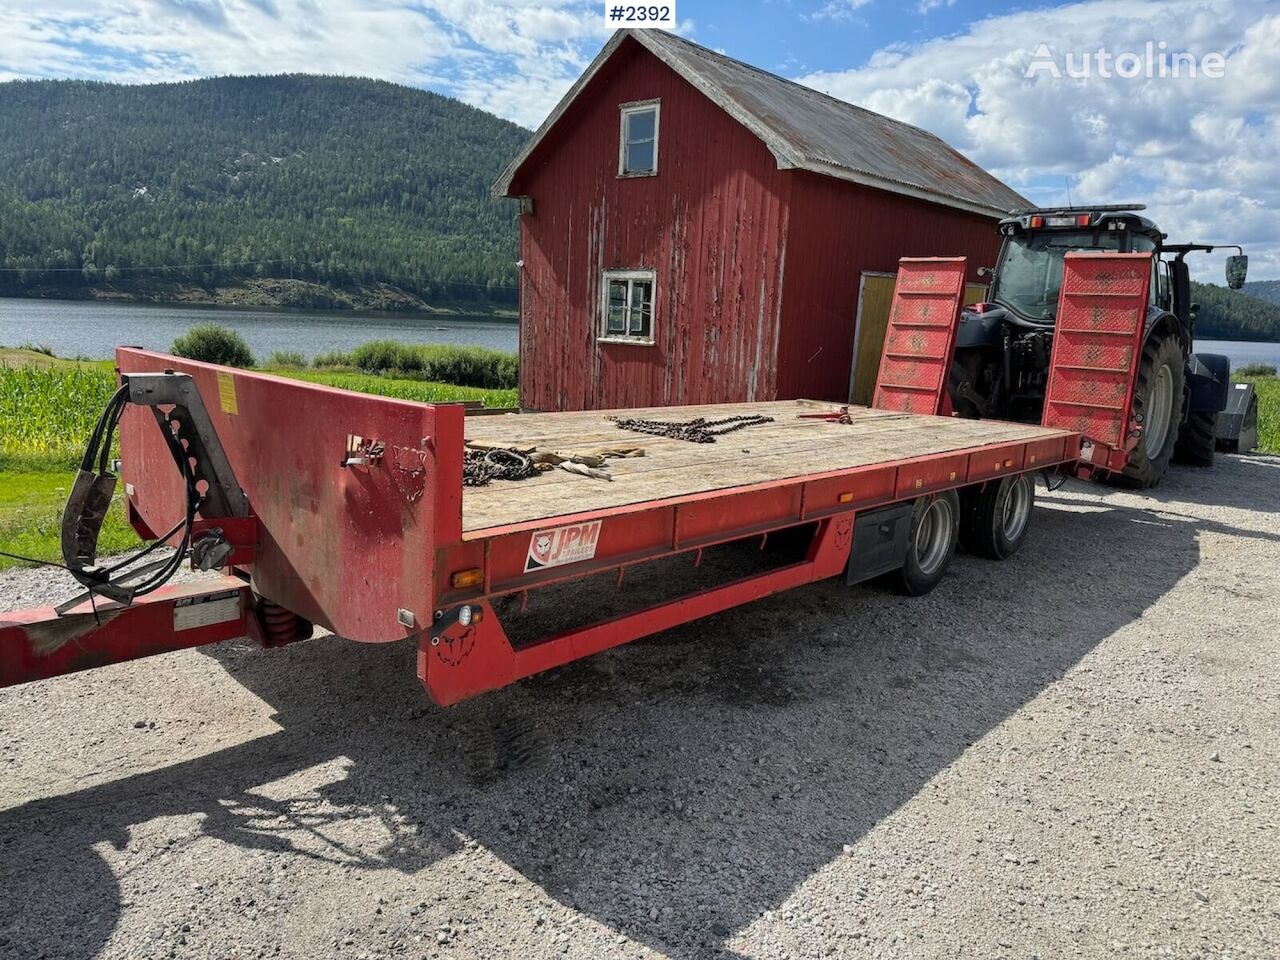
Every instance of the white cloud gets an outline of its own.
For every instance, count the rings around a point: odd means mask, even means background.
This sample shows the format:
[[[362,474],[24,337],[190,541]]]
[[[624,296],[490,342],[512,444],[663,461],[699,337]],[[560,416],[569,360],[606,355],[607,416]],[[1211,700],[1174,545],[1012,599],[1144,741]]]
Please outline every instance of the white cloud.
[[[150,82],[222,74],[305,72],[367,76],[439,88],[529,127],[538,124],[608,36],[598,3],[587,0],[271,0],[60,0],[56,8],[19,0],[0,0],[0,78],[69,76],[125,82]]]
[[[1211,241],[1248,240],[1256,278],[1280,277],[1280,231],[1271,226],[1280,202],[1280,13],[1271,0],[1086,0],[1063,6],[1024,10],[975,20],[960,34],[882,48],[859,67],[804,76],[802,82],[934,131],[1038,202],[1064,201],[1068,181],[1075,201],[1146,201],[1172,238]],[[66,76],[144,82],[236,73],[308,72],[372,76],[439,89],[530,127],[538,126],[609,35],[596,0],[58,0],[57,4],[0,0],[0,78]],[[1047,43],[1057,55],[1144,50],[1146,42],[1164,40],[1169,51],[1226,55],[1226,79],[1060,79],[1024,76],[1036,46]],[[870,0],[826,0],[810,18],[857,18]],[[1215,278],[1221,264],[1201,258],[1197,268]],[[923,14],[952,0],[914,0]]]
[[[830,0],[808,17],[809,19],[818,20],[828,20],[837,21],[854,19],[856,11],[870,4],[873,0]]]
[[[1090,0],[1072,5],[987,17],[960,34],[880,51],[859,68],[807,75],[801,81],[824,91],[929,129],[1040,203],[1064,202],[1068,180],[1075,202],[1143,201],[1172,239],[1249,243],[1254,279],[1280,277],[1280,231],[1274,224],[1280,203],[1280,39],[1280,14],[1265,0]],[[1200,56],[1216,51],[1226,55],[1226,78],[1166,79],[1055,79],[1040,71],[1030,80],[1024,74],[1038,44],[1047,43],[1058,58],[1105,49],[1143,53],[1146,43],[1164,40],[1170,52],[1184,51]],[[1221,260],[1216,256],[1193,260],[1200,277],[1221,282]]]

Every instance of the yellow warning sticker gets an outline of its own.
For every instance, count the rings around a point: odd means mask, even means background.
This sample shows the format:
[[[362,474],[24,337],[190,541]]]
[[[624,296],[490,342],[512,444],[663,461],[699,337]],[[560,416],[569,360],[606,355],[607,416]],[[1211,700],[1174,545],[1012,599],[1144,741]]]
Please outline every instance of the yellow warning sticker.
[[[238,408],[234,375],[220,372],[217,375],[217,381],[220,405],[223,412],[232,415],[238,415]]]

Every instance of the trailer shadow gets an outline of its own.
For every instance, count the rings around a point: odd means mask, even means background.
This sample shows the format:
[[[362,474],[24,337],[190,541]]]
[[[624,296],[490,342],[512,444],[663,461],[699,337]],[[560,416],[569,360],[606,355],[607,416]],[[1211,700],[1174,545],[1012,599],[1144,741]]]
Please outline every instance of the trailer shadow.
[[[154,856],[178,856],[186,846],[210,839],[275,858],[317,887],[334,882],[323,866],[398,874],[387,915],[369,919],[407,942],[418,929],[408,908],[419,901],[418,877],[473,842],[561,903],[636,941],[679,957],[734,956],[732,938],[910,799],[972,744],[1059,679],[1099,643],[1137,618],[1198,564],[1204,521],[1165,519],[1067,490],[1038,510],[1034,542],[1002,567],[964,557],[936,593],[917,601],[829,582],[775,597],[593,658],[445,712],[430,706],[413,676],[413,651],[406,646],[356,647],[331,637],[264,654],[240,643],[211,651],[232,677],[273,707],[281,731],[206,756],[0,812],[0,873],[7,910],[0,922],[0,957],[92,956],[108,942],[129,900],[152,895],[123,882],[95,847],[138,844],[138,831],[159,817],[196,818],[196,834],[154,838]],[[535,761],[486,783],[467,777],[464,746],[482,736],[495,714],[509,718],[542,744]],[[279,931],[259,925],[224,936],[280,947]],[[337,930],[319,930],[315,946],[326,945]]]
[[[1181,502],[1207,506],[1218,506],[1246,510],[1256,510],[1265,504],[1268,492],[1280,484],[1280,456],[1261,454],[1217,454],[1212,471],[1231,476],[1231,482],[1206,482],[1207,472],[1202,468],[1175,466],[1171,467],[1160,484],[1150,490],[1137,492],[1138,496],[1159,503]]]

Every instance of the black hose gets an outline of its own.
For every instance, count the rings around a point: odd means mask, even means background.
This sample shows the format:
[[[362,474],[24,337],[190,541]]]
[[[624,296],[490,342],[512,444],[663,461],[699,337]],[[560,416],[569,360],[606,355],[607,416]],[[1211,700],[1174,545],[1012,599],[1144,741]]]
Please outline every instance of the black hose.
[[[165,423],[160,422],[161,431],[183,479],[186,493],[186,508],[183,517],[165,534],[123,560],[103,569],[90,571],[68,568],[75,578],[93,594],[109,586],[127,588],[129,579],[150,571],[151,565],[131,570],[127,569],[151,554],[181,531],[182,538],[173,555],[162,563],[156,571],[130,590],[133,598],[153,592],[172,578],[189,552],[194,521],[202,500],[186,449]],[[110,399],[99,418],[89,439],[80,467],[88,473],[106,474],[108,470],[110,451],[120,419],[128,402],[128,384],[121,386]]]

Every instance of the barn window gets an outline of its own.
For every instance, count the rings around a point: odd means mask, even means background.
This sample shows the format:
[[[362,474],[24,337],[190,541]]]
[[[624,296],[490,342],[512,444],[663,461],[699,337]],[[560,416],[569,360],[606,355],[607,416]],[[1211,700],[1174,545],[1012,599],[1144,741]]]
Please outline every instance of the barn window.
[[[603,276],[602,317],[601,340],[648,344],[653,344],[653,311],[655,276],[652,270],[630,270],[626,271],[606,271]]]
[[[658,140],[660,104],[658,100],[621,104],[621,123],[619,161],[619,176],[649,176],[657,173],[658,161]]]

